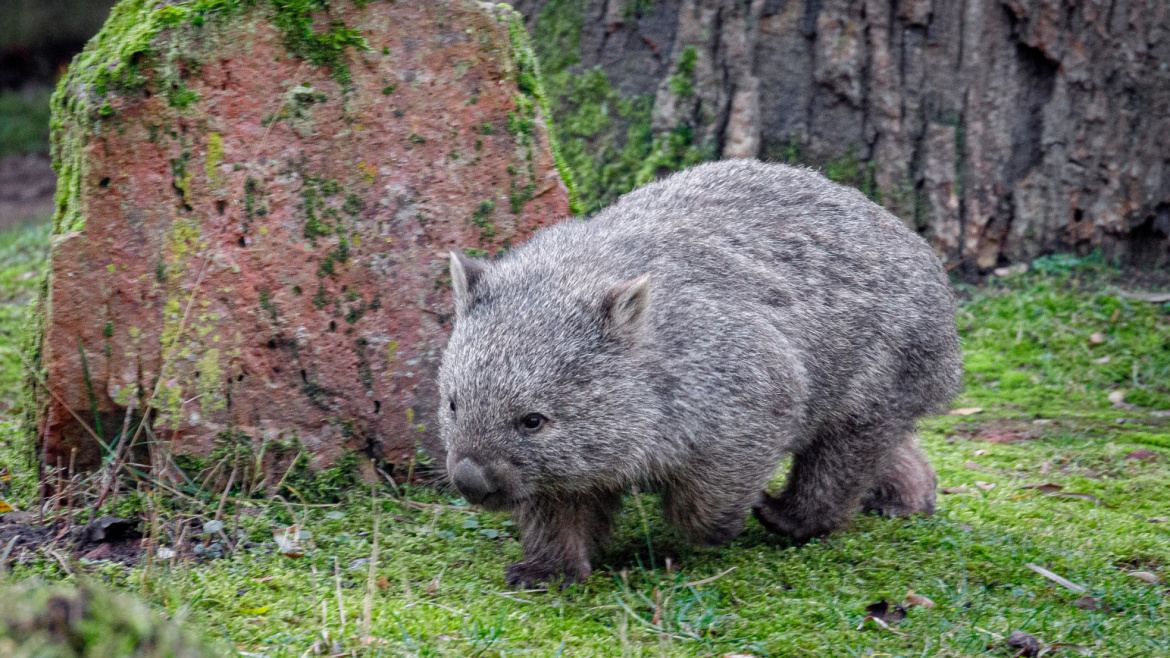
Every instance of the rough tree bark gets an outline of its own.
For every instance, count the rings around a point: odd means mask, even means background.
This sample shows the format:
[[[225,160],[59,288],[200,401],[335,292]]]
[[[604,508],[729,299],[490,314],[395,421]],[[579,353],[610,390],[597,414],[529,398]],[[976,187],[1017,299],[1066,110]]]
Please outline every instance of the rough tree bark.
[[[576,58],[555,58],[546,69],[551,78],[568,73],[567,90],[554,112],[559,123],[572,124],[597,97],[583,98],[571,77],[602,72],[615,93],[626,99],[653,97],[650,140],[681,133],[705,157],[755,157],[821,166],[832,178],[861,187],[927,237],[947,262],[974,272],[1056,251],[1101,251],[1123,263],[1145,267],[1165,265],[1170,227],[1170,6],[1159,0],[899,0],[518,0],[542,52],[576,42]],[[616,166],[618,149],[602,150],[601,139],[580,132],[580,150],[607,166]],[[658,157],[658,146],[622,151]],[[629,175],[625,187],[645,180],[645,173]],[[625,125],[638,127],[636,113],[624,116]]]

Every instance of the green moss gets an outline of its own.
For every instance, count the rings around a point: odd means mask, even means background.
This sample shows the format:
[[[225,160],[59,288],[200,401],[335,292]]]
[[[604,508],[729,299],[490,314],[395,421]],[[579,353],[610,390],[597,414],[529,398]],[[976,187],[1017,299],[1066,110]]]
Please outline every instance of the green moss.
[[[368,44],[358,31],[350,29],[340,20],[331,20],[325,30],[315,29],[313,14],[328,12],[329,0],[269,0],[272,22],[281,32],[284,44],[290,53],[307,60],[316,66],[324,66],[330,69],[336,81],[345,88],[351,84],[351,75],[347,61],[350,49],[369,50]]]
[[[495,235],[495,227],[491,220],[491,217],[495,210],[495,204],[493,200],[488,199],[481,202],[477,208],[473,213],[472,218],[473,223],[481,229],[481,234],[485,239],[489,239]]]
[[[263,190],[258,179],[248,176],[245,181],[244,200],[245,217],[249,220],[253,220],[255,216],[263,216],[267,214],[267,208],[265,204],[256,202],[260,196],[262,199]]]
[[[515,80],[521,92],[532,98],[539,106],[546,123],[550,148],[558,171],[568,190],[570,211],[579,215],[583,210],[577,193],[573,175],[561,152],[548,97],[544,89],[540,66],[535,54],[521,15],[508,5],[500,4],[496,7],[502,19],[506,21],[511,41]]]
[[[218,171],[218,166],[222,163],[224,156],[224,150],[221,136],[217,132],[213,132],[208,135],[208,140],[205,171],[206,177],[209,183],[214,186],[219,184],[221,178]]]
[[[193,104],[199,101],[200,98],[198,93],[181,85],[175,85],[167,93],[168,102],[170,106],[181,110],[186,109]]]
[[[200,396],[200,402],[202,410],[205,415],[226,407],[226,400],[222,390],[223,380],[223,374],[220,364],[220,353],[218,349],[213,348],[207,350],[196,363],[196,370],[199,374],[196,384],[196,389]]]
[[[851,146],[846,152],[840,156],[827,160],[823,168],[825,176],[835,182],[850,185],[855,185],[859,182],[860,162]]]
[[[675,73],[670,77],[669,84],[672,91],[680,98],[691,98],[694,93],[694,71],[698,56],[698,52],[695,46],[686,46],[680,54]]]
[[[266,290],[261,290],[259,293],[259,304],[261,309],[265,311],[270,315],[271,319],[275,321],[278,313],[276,307],[272,304],[269,292]]]
[[[361,197],[355,194],[348,194],[342,208],[345,212],[353,216],[359,215],[364,208],[364,203],[361,198]]]

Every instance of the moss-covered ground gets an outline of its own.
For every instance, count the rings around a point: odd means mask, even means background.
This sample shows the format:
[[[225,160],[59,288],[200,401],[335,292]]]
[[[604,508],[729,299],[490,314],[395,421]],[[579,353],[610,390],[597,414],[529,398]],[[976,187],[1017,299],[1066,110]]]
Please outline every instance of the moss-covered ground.
[[[44,552],[25,553],[11,577],[106,582],[251,655],[296,656],[355,652],[362,655],[625,655],[1009,656],[1005,639],[1014,629],[1028,632],[1059,655],[1170,656],[1170,609],[1164,569],[1170,560],[1170,419],[1156,411],[1170,406],[1170,307],[1120,297],[1121,273],[1094,261],[1057,257],[1035,262],[1031,272],[993,279],[980,287],[957,286],[968,388],[954,406],[981,412],[928,419],[919,431],[945,490],[934,517],[908,519],[858,518],[850,529],[796,549],[776,540],[753,521],[732,545],[710,551],[687,548],[662,523],[653,497],[629,502],[614,541],[588,583],[547,591],[508,592],[502,567],[521,555],[509,516],[472,510],[450,492],[417,486],[379,489],[380,544],[371,578],[374,532],[369,489],[350,489],[339,504],[315,507],[259,499],[225,507],[226,533],[239,532],[235,554],[213,537],[193,537],[206,557],[133,566],[103,560],[75,562],[67,575],[59,559]],[[35,226],[0,234],[0,452],[6,468],[3,496],[18,507],[29,503],[31,473],[21,467],[18,339],[20,322],[44,266],[46,227]],[[910,590],[934,600],[935,607],[910,606],[907,618],[882,626],[866,619],[866,607],[878,601],[903,602]],[[280,554],[272,534],[294,524],[302,535],[299,558]],[[1049,569],[1086,589],[1076,593],[1034,572],[1028,563]],[[372,611],[368,633],[362,628],[367,597]],[[1147,572],[1162,580],[1154,585],[1130,573]],[[133,496],[122,498],[120,512],[133,512]],[[1041,482],[1062,486],[1048,489],[1021,488]],[[149,503],[165,511],[165,497]]]

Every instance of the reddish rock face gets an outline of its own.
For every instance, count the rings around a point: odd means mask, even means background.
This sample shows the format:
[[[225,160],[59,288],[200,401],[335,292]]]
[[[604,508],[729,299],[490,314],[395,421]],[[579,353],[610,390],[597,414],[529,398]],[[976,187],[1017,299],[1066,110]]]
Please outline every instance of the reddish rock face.
[[[315,16],[314,30],[340,21],[363,36],[369,49],[352,48],[341,57],[350,75],[292,56],[264,6],[163,30],[151,42],[143,89],[100,96],[74,72],[63,85],[64,107],[75,108],[56,136],[62,179],[40,358],[48,387],[38,429],[44,463],[66,462],[75,447],[79,468],[99,464],[99,446],[75,418],[100,423],[106,441],[119,434],[128,405],[153,407],[152,437],[175,454],[207,455],[219,438],[247,436],[257,453],[266,441],[286,449],[299,443],[320,468],[350,449],[391,461],[408,459],[419,442],[434,444],[435,373],[452,319],[446,252],[458,248],[483,256],[523,241],[537,228],[569,214],[568,194],[556,168],[538,103],[520,90],[506,12],[460,1],[371,3],[363,8],[335,0],[328,16]]]

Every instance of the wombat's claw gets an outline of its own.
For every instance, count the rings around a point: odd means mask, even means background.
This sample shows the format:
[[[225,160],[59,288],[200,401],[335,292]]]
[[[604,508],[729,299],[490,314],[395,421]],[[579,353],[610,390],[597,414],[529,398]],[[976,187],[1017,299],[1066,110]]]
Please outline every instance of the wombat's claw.
[[[549,563],[522,561],[507,566],[505,570],[505,580],[508,586],[517,589],[526,589],[542,583],[547,583],[563,577],[563,583],[581,582],[590,576],[591,570],[587,565],[582,568],[567,568],[563,565],[554,565]]]

